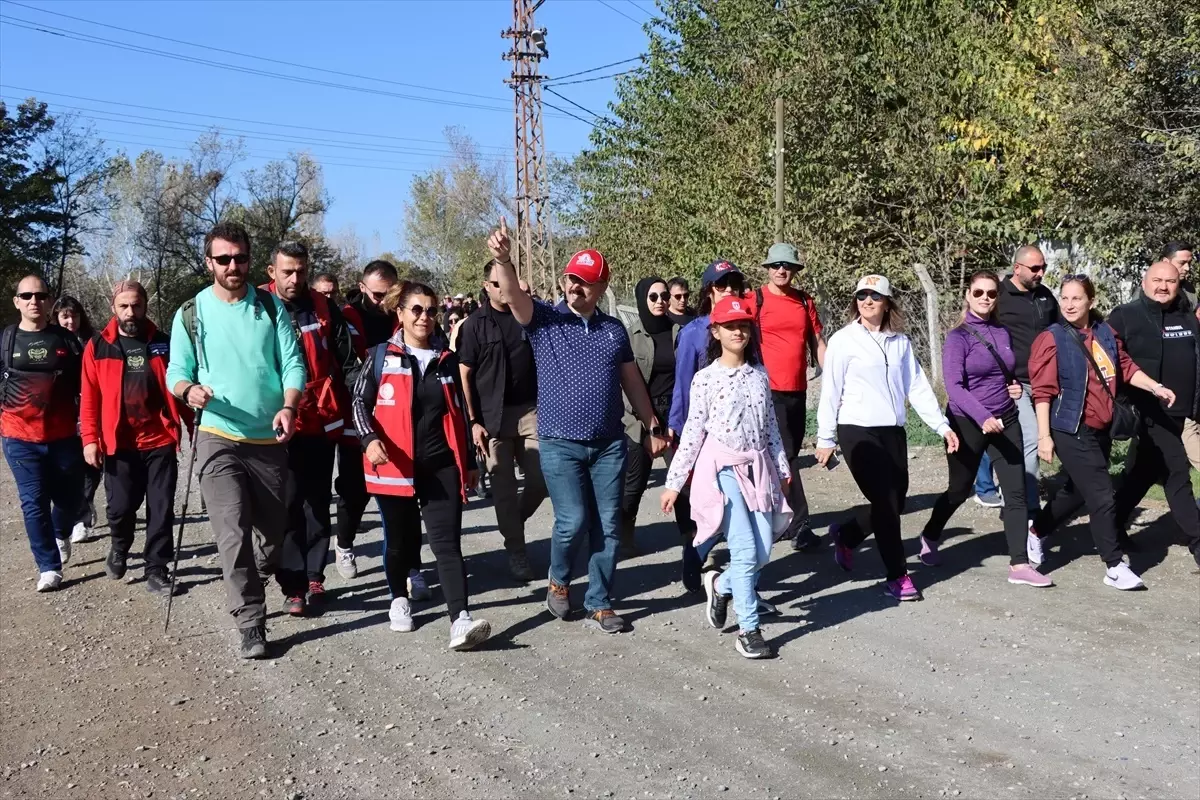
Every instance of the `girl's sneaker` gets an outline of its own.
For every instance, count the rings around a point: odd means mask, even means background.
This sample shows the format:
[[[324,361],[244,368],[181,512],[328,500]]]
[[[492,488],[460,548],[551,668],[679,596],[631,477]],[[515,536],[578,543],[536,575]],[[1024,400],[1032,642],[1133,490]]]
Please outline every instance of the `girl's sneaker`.
[[[1011,565],[1007,582],[1014,584],[1027,585],[1039,588],[1045,588],[1053,586],[1053,581],[1047,576],[1039,572],[1030,564]]]
[[[1035,566],[1040,566],[1044,560],[1044,552],[1042,539],[1035,530],[1031,521],[1028,526],[1027,543],[1027,556],[1029,563]]]
[[[408,595],[411,600],[417,602],[430,600],[432,595],[422,574],[419,570],[410,570],[407,580]]]
[[[941,542],[931,540],[924,536],[921,536],[921,549],[919,558],[924,565],[929,566],[937,566],[941,563],[938,551]]]
[[[707,599],[706,606],[706,618],[712,628],[722,629],[726,626],[728,607],[731,595],[721,595],[716,586],[717,580],[721,573],[715,569],[702,574],[702,579]]]
[[[775,655],[774,651],[764,638],[759,628],[752,631],[740,633],[735,644],[737,652],[747,659],[761,659],[770,658]]]
[[[885,582],[885,592],[898,601],[913,601],[921,599],[921,596],[908,575],[904,575],[900,579]]]

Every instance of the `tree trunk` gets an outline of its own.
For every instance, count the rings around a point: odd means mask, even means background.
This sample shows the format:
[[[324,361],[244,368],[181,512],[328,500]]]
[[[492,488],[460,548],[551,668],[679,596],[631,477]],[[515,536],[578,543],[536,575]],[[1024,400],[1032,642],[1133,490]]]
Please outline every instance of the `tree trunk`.
[[[940,334],[940,324],[939,304],[937,287],[925,265],[920,263],[914,263],[913,269],[921,284],[925,297],[925,311],[927,332],[931,360],[929,372],[930,382],[935,386],[939,384],[941,380],[942,344]]]

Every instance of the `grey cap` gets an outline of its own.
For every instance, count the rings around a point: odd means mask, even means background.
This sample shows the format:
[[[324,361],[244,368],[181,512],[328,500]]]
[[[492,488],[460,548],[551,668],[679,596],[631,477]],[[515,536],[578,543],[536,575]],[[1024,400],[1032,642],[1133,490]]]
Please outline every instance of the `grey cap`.
[[[762,262],[762,266],[766,266],[783,263],[792,265],[798,268],[803,267],[804,263],[801,259],[795,246],[788,243],[776,243],[770,247],[766,259]]]

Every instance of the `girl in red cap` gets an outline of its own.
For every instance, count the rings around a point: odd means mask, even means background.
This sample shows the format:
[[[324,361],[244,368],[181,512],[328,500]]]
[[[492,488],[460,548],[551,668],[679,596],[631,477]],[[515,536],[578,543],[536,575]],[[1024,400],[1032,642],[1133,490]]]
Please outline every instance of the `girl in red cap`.
[[[740,297],[727,297],[719,301],[711,314],[710,364],[696,374],[691,384],[689,409],[676,458],[672,461],[661,503],[664,513],[670,513],[691,471],[693,478],[691,492],[692,518],[697,523],[696,546],[723,532],[730,552],[730,566],[725,572],[705,572],[706,617],[713,627],[724,628],[731,598],[740,628],[735,649],[746,658],[767,658],[775,655],[760,631],[756,585],[759,574],[768,561],[775,533],[785,531],[793,515],[785,499],[789,470],[772,404],[768,379],[751,345],[754,315],[750,304]]]

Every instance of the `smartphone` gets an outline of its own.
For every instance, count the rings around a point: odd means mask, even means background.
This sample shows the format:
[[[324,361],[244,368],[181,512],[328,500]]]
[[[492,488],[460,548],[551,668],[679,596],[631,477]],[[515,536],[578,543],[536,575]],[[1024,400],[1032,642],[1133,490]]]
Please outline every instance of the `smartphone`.
[[[831,454],[825,466],[827,470],[833,470],[837,466],[839,462],[837,458],[836,453]]]

